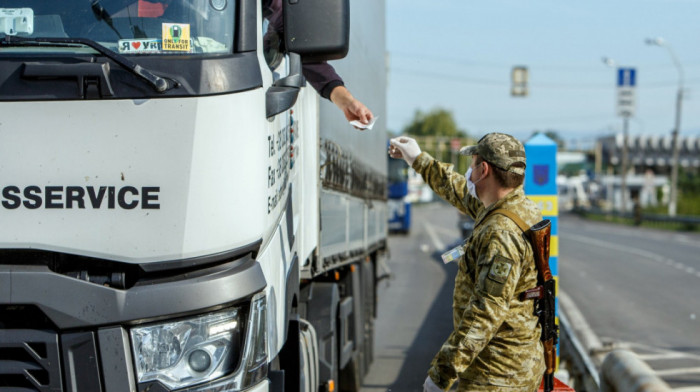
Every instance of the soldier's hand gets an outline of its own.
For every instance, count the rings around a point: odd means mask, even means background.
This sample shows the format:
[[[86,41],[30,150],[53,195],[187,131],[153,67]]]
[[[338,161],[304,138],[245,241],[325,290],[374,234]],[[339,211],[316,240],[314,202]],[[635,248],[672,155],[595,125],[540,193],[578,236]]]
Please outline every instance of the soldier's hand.
[[[434,383],[430,377],[431,376],[428,376],[425,381],[423,387],[423,392],[443,392],[443,390]]]
[[[408,137],[398,137],[390,140],[389,155],[393,158],[405,160],[410,167],[415,160],[421,153],[421,149],[415,139]]]

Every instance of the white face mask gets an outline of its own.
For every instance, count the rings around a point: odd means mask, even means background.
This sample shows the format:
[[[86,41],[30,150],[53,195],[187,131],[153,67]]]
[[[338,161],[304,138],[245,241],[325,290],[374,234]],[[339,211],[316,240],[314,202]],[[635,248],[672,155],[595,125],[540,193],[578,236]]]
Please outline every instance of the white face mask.
[[[482,180],[480,179],[475,182],[471,182],[472,167],[470,167],[465,175],[465,176],[467,183],[467,187],[469,194],[473,197],[477,199],[479,199],[477,195],[476,188],[476,183],[480,182]]]

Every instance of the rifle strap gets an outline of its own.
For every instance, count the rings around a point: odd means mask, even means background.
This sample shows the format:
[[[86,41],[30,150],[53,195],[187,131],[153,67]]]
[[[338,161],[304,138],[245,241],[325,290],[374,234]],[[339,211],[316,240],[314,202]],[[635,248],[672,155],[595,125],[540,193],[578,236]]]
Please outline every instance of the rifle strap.
[[[496,209],[488,214],[500,214],[505,216],[512,220],[523,232],[525,234],[528,241],[534,248],[534,244],[532,244],[532,240],[530,237],[530,227],[516,214],[512,212],[505,209]],[[537,287],[527,290],[519,294],[519,299],[522,301],[530,299],[538,300],[544,297],[544,286],[537,286]],[[540,273],[538,270],[538,276]]]
[[[492,214],[500,214],[505,216],[511,219],[523,232],[527,234],[530,228],[518,215],[508,210],[504,209],[497,209],[492,211],[489,215]]]

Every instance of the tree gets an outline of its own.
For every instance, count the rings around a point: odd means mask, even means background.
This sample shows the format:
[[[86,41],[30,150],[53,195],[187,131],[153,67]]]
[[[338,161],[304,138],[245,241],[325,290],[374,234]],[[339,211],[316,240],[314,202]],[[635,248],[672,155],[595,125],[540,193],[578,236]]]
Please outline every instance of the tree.
[[[466,133],[462,130],[458,129],[451,112],[447,110],[438,108],[424,114],[420,109],[415,111],[413,121],[403,129],[404,134],[416,136],[435,136],[458,137],[465,137]]]

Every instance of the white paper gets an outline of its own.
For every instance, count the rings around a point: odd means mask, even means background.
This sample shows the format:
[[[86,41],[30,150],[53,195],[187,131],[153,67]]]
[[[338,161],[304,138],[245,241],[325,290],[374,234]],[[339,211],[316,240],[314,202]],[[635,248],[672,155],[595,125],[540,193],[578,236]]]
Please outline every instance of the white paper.
[[[378,115],[377,117],[373,117],[369,124],[364,124],[357,120],[350,121],[349,124],[357,128],[362,129],[362,130],[367,129],[372,130],[373,126],[378,118]]]

